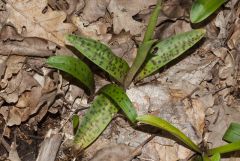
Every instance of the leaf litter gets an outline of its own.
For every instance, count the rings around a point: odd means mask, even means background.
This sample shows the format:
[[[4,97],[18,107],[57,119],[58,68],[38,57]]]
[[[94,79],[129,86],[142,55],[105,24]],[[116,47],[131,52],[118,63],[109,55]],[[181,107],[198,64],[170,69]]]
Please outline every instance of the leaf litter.
[[[0,116],[4,122],[0,122],[1,126],[9,126],[10,134],[14,132],[14,125],[24,126],[29,124],[30,129],[37,132],[37,137],[44,137],[48,132],[41,126],[51,118],[55,121],[47,124],[49,127],[59,129],[63,126],[61,131],[65,136],[64,142],[61,146],[57,155],[57,160],[70,160],[72,156],[65,152],[67,141],[72,134],[69,118],[76,110],[81,117],[85,112],[80,109],[89,106],[89,98],[76,83],[74,79],[65,74],[44,67],[45,57],[54,54],[72,55],[77,51],[71,51],[64,46],[64,36],[75,31],[79,35],[99,40],[111,48],[118,56],[123,57],[130,65],[136,55],[136,48],[142,39],[150,13],[156,1],[125,1],[107,0],[101,1],[91,0],[87,1],[77,0],[72,1],[40,0],[20,1],[10,0],[8,1],[0,1],[0,27],[1,31],[0,52]],[[223,8],[204,26],[207,30],[207,35],[204,41],[194,50],[190,50],[188,54],[175,62],[163,68],[156,74],[130,87],[127,92],[138,114],[153,114],[161,117],[171,122],[197,143],[206,142],[211,142],[210,146],[214,147],[223,143],[221,139],[225,130],[231,122],[239,122],[240,105],[239,96],[240,88],[239,59],[240,43],[239,39],[240,27],[239,23],[240,5],[237,0],[231,0],[225,4],[228,8]],[[150,136],[141,129],[135,131],[123,118],[116,118],[112,122],[98,139],[82,154],[82,160],[97,160],[115,158],[122,160],[121,156],[128,154]],[[187,0],[181,3],[176,0],[170,0],[165,2],[162,13],[159,17],[155,37],[163,39],[177,33],[189,31],[192,27],[187,20],[191,2]],[[135,160],[172,161],[191,157],[192,152],[187,149],[163,132],[156,132],[160,134],[143,147],[141,155],[137,156]],[[97,89],[108,83],[109,79],[103,78],[98,69],[94,68]],[[23,157],[28,151],[19,153],[19,146],[13,150],[16,156]],[[0,152],[1,159],[5,156],[13,157],[14,155]],[[17,145],[23,141],[18,136]],[[36,160],[37,152],[35,152],[35,157],[31,160]],[[57,126],[53,126],[54,122],[58,122]],[[121,150],[124,145],[126,151]],[[14,142],[13,138],[9,135],[12,142]],[[154,129],[149,129],[155,133]]]

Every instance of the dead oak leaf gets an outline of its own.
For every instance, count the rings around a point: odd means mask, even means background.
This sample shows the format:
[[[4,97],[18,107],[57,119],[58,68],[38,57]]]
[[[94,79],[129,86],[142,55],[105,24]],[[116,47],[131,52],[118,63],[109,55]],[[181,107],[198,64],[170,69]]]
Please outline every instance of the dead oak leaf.
[[[47,0],[9,0],[6,5],[7,11],[9,12],[9,16],[7,20],[8,23],[12,23],[17,29],[20,34],[25,27],[26,31],[22,34],[26,37],[40,37],[54,42],[62,46],[64,45],[64,36],[69,33],[73,32],[77,28],[72,24],[63,22],[66,18],[66,13],[61,11],[53,11],[49,9],[46,13],[43,13],[43,11],[47,6]]]
[[[133,16],[144,10],[149,8],[149,6],[156,4],[156,0],[124,0],[120,1],[116,0],[111,0],[107,9],[111,13],[113,13],[113,29],[115,34],[119,34],[122,30],[125,30],[127,33],[129,30],[130,34],[135,35],[141,34],[144,28],[145,28],[145,24],[137,21],[133,19]]]

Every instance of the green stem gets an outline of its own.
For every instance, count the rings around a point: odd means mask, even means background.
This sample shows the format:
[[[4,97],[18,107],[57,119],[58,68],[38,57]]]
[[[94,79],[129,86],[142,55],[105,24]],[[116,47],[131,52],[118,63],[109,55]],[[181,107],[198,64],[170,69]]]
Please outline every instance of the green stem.
[[[202,157],[203,161],[211,161],[206,154],[202,154]]]
[[[158,2],[155,8],[150,17],[149,23],[148,24],[147,29],[145,33],[143,43],[147,42],[152,39],[154,34],[154,30],[156,26],[158,18],[159,12],[160,14],[161,6],[161,0],[158,0]]]
[[[128,88],[128,87],[131,83],[135,75],[143,63],[146,57],[148,52],[152,46],[155,41],[156,40],[152,40],[150,41],[149,41],[140,45],[140,47],[138,49],[137,55],[133,63],[133,64],[129,70],[126,77],[125,76],[124,84],[124,88]]]
[[[126,88],[130,85],[134,77],[141,66],[146,58],[146,57],[154,42],[152,39],[154,34],[154,30],[156,26],[159,13],[160,13],[161,7],[161,0],[158,0],[158,2],[155,8],[150,17],[149,23],[148,24],[147,29],[145,33],[143,42],[140,46],[138,50],[137,55],[133,63],[133,64],[128,72],[126,78],[125,76],[124,87]]]
[[[207,151],[208,155],[214,155],[215,153],[219,153],[221,154],[231,152],[240,150],[240,141],[239,141],[232,143],[217,147],[217,148],[210,149]]]

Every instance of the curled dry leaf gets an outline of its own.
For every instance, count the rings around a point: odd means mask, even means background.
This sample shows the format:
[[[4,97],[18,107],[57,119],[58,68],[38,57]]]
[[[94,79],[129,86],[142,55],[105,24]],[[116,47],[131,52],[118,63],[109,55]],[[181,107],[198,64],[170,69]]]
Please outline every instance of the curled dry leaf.
[[[9,14],[9,16],[7,20],[8,23],[12,23],[17,29],[20,34],[25,27],[25,31],[23,35],[26,37],[40,37],[49,40],[58,44],[62,46],[64,45],[64,36],[67,34],[71,33],[75,30],[76,30],[75,26],[69,23],[65,23],[63,22],[66,18],[66,13],[62,11],[51,11],[51,9],[48,9],[46,13],[42,13],[47,6],[47,0],[30,0],[32,1],[26,0],[21,1],[15,0],[8,0],[7,3],[6,7]]]
[[[57,45],[54,43],[41,38],[33,37],[23,37],[22,35],[18,34],[15,28],[11,26],[7,25],[6,25],[1,29],[0,36],[0,40],[2,40],[0,43],[0,55],[14,55],[31,56],[35,56],[42,57],[51,56],[55,52],[56,48]]]
[[[17,74],[23,66],[24,62],[26,59],[25,57],[19,56],[9,56],[7,60],[6,61],[6,66],[7,66],[4,77],[3,79],[6,80],[12,77],[13,74]]]
[[[8,103],[16,103],[18,99],[18,96],[23,93],[23,92],[27,90],[31,90],[32,87],[37,86],[38,86],[38,82],[30,76],[27,72],[23,71],[22,71],[17,74],[17,75],[12,77],[12,78],[8,83],[5,89],[0,92],[0,96]]]

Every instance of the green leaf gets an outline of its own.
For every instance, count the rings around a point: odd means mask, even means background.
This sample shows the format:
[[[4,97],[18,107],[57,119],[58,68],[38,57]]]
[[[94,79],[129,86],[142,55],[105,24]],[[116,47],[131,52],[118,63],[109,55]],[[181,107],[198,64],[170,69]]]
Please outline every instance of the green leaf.
[[[61,70],[71,75],[76,78],[82,83],[92,92],[94,88],[94,82],[93,75],[91,71],[87,65],[83,62],[80,59],[69,56],[65,56],[61,55],[63,56],[53,56],[47,59],[47,64],[51,67]]]
[[[121,83],[123,83],[124,78],[126,75],[129,69],[129,67],[126,61],[115,55],[113,53],[110,48],[103,44],[98,41],[93,40],[88,38],[80,37],[76,35],[68,35],[67,38],[68,41],[85,56],[90,60],[97,65],[102,69],[108,73],[114,78]]]
[[[127,88],[131,83],[134,77],[144,62],[146,58],[148,53],[152,46],[155,41],[153,40],[152,39],[154,34],[154,30],[156,26],[158,18],[161,8],[161,0],[158,0],[158,2],[155,8],[150,17],[147,29],[145,33],[143,42],[138,49],[136,58],[135,59],[129,71],[128,72],[126,77],[124,81],[124,87]]]
[[[194,45],[195,44],[203,37],[206,31],[203,29],[196,29],[198,30],[194,30],[187,32],[178,34],[162,41],[157,44],[153,47],[151,51],[152,55],[151,56],[146,62],[143,66],[142,70],[139,72],[134,81],[138,81],[150,75],[171,61],[179,56]]]
[[[167,131],[179,139],[193,150],[196,152],[201,153],[201,151],[197,145],[193,142],[187,136],[174,126],[172,125],[168,122],[158,117],[151,115],[141,115],[143,116],[138,116],[137,119],[140,122],[147,124],[163,129]]]
[[[220,154],[236,151],[239,151],[240,149],[240,141],[236,141],[238,142],[231,143],[221,146],[211,149],[210,149],[206,152],[210,155],[213,155],[217,153],[221,153]]]
[[[114,116],[118,111],[118,108],[106,97],[102,94],[99,94],[95,99],[89,109],[84,116],[80,123],[79,129],[78,129],[74,138],[75,148],[79,150],[83,149],[87,147],[97,139],[97,138],[103,131],[107,126]]]
[[[151,48],[152,46],[155,41],[152,40],[140,45],[139,49],[138,47],[137,55],[128,73],[127,74],[127,75],[124,82],[124,87],[127,88],[131,83],[135,75],[143,63],[147,56],[147,54]]]
[[[228,142],[233,142],[240,141],[240,124],[238,123],[231,123],[227,130],[226,131],[223,137],[223,141],[224,140]]]
[[[115,104],[116,104],[121,108],[128,118],[132,123],[135,123],[136,121],[137,114],[135,109],[132,103],[126,94],[123,88],[120,87],[115,84],[108,84],[99,90],[100,93],[102,93],[111,99],[112,99]]]
[[[212,161],[220,161],[221,159],[221,157],[219,153],[217,153],[213,155],[210,159]]]
[[[192,6],[190,13],[190,19],[192,23],[198,23],[204,20],[205,19],[218,9],[226,0],[196,0]]]
[[[207,155],[205,154],[202,155],[202,160],[205,161],[211,161]]]
[[[161,10],[161,6],[162,0],[158,0],[158,3],[157,3],[155,8],[152,13],[149,20],[146,32],[145,33],[143,43],[147,42],[151,40],[152,40],[154,34],[154,30],[157,24],[158,17]]]
[[[79,124],[79,116],[75,114],[75,115],[72,116],[72,121],[73,129],[77,129]]]

